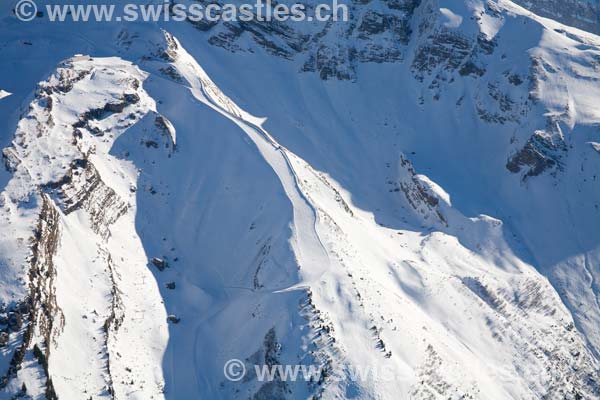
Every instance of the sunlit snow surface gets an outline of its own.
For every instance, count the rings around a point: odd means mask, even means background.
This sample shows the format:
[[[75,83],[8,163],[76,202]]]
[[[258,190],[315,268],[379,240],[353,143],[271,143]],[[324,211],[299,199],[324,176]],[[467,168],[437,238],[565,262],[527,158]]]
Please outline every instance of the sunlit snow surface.
[[[276,57],[242,35],[236,53],[210,44],[203,33],[190,24],[52,24],[39,20],[24,25],[13,17],[8,4],[1,5],[0,87],[15,94],[0,100],[0,139],[7,167],[0,172],[0,297],[8,309],[34,294],[50,301],[39,307],[37,319],[10,333],[9,345],[0,348],[0,366],[4,376],[17,347],[25,350],[20,370],[8,374],[0,398],[12,399],[25,385],[31,398],[45,399],[49,380],[60,399],[166,399],[303,398],[418,399],[518,399],[598,397],[600,238],[600,165],[599,100],[600,37],[538,17],[508,1],[426,1],[415,10],[412,37],[405,47],[403,61],[359,64],[355,80],[323,80],[314,72],[300,72],[303,61]],[[251,371],[253,363],[313,364],[342,370],[341,379],[264,384],[251,374],[240,382],[228,382],[222,367],[231,358],[243,360]],[[535,133],[555,162],[536,175],[525,151],[518,171],[509,172],[510,159],[526,148]],[[35,243],[47,244],[46,209],[55,210],[58,239],[51,255],[31,259]],[[351,378],[352,366],[392,371],[393,380],[382,376],[356,381]],[[42,321],[49,304],[54,324],[49,329]],[[46,367],[35,355],[34,346],[47,352]],[[31,274],[32,265],[50,269],[48,274]],[[384,3],[376,1],[363,7],[381,10]],[[339,46],[356,38],[341,36]],[[31,326],[29,343],[20,344]]]

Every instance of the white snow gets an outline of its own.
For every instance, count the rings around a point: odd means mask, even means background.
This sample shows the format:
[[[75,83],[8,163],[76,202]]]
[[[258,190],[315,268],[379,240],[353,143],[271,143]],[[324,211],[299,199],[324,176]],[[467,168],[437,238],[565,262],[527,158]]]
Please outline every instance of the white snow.
[[[443,26],[447,27],[448,28],[459,28],[462,23],[463,19],[463,17],[452,12],[450,9],[446,8],[441,8],[439,9],[441,14],[445,19],[444,23],[443,21]]]

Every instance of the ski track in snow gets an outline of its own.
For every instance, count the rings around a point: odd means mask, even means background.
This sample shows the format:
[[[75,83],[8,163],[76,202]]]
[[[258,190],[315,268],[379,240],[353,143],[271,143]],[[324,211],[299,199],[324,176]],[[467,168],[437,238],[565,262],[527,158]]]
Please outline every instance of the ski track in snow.
[[[177,70],[188,82],[192,93],[197,100],[212,108],[238,125],[248,136],[256,146],[263,157],[277,175],[292,205],[294,214],[294,240],[299,242],[294,246],[304,280],[293,288],[283,288],[278,291],[306,288],[313,286],[330,267],[330,262],[328,254],[316,230],[317,214],[315,209],[304,195],[298,185],[298,178],[288,157],[287,150],[277,143],[273,137],[255,122],[256,118],[250,117],[246,112],[242,110],[221,92],[217,88],[204,71],[186,51],[182,49],[178,41],[178,59],[173,63]],[[196,333],[196,345],[202,340],[200,327]],[[201,376],[196,375],[196,380],[199,387],[205,384]],[[202,371],[196,359],[197,372]],[[194,354],[202,353],[195,347]]]
[[[178,53],[182,60],[174,63],[177,69],[191,85],[190,89],[196,99],[211,107],[237,124],[255,144],[265,159],[279,178],[289,198],[293,205],[295,232],[297,238],[303,245],[298,247],[298,258],[302,265],[319,266],[317,271],[304,271],[311,275],[307,277],[307,283],[315,283],[330,266],[327,252],[316,231],[317,217],[316,211],[302,192],[297,183],[298,179],[285,149],[267,132],[255,122],[256,118],[250,116],[227,98],[221,92],[211,95],[207,88],[208,81],[213,93],[218,89],[202,69],[185,50],[180,49]],[[309,249],[310,256],[304,256],[302,252],[305,247]],[[230,110],[232,105],[237,112]],[[223,103],[229,105],[229,111]]]

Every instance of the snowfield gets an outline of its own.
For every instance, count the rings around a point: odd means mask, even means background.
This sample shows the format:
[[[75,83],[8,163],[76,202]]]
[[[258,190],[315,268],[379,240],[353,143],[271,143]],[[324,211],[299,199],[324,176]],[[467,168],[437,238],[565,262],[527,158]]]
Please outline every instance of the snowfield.
[[[283,24],[199,26],[191,23],[52,24],[40,18],[28,24],[17,21],[8,5],[0,5],[0,121],[3,166],[0,177],[0,399],[574,399],[600,399],[600,191],[597,180],[600,170],[600,37],[535,14],[509,0],[389,0],[351,1],[353,24],[328,26]],[[317,365],[322,373],[315,379],[259,381],[253,365]],[[241,359],[249,373],[238,382],[227,380],[222,369],[229,359]],[[390,372],[356,379],[355,367]]]

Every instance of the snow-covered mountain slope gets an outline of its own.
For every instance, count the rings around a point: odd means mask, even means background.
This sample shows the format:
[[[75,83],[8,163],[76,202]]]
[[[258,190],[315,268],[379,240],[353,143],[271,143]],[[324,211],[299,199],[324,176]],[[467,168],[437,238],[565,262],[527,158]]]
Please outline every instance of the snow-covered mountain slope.
[[[541,16],[550,18],[565,24],[595,33],[600,33],[600,5],[597,0],[516,0],[514,2],[532,11]]]
[[[0,173],[1,398],[68,399],[400,398],[413,399],[593,399],[599,397],[600,311],[597,282],[600,277],[600,192],[595,178],[600,172],[599,98],[600,38],[535,15],[509,1],[360,1],[353,2],[351,24],[240,27],[250,34],[220,24],[200,30],[197,24],[51,24],[40,19],[26,25],[15,20],[8,5],[2,6],[0,88],[13,94],[0,100],[4,168]],[[312,380],[260,382],[252,365],[299,364],[320,366],[324,372]],[[243,360],[250,372],[240,383],[226,380],[222,366],[231,358]],[[356,367],[377,368],[388,373],[356,380]],[[297,48],[281,37],[302,42]]]

